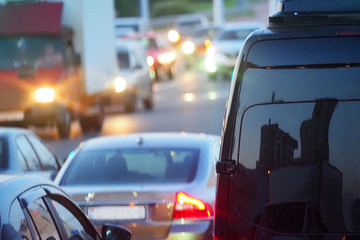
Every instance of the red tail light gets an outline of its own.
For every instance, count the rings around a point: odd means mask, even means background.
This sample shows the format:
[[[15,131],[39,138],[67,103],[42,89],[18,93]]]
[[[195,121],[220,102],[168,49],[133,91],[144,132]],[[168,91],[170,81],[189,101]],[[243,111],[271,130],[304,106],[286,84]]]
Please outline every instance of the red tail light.
[[[200,200],[190,196],[182,192],[180,192],[176,194],[176,198],[174,210],[173,219],[190,219],[205,218],[209,218],[213,216],[213,214],[210,206],[206,203]]]

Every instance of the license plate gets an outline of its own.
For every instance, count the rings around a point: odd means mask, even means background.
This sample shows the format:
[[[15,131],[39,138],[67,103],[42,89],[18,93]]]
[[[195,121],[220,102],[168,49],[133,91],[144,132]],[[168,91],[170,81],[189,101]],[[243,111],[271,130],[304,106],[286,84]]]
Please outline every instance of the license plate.
[[[22,121],[24,118],[24,112],[22,111],[11,111],[9,112],[0,112],[0,121]]]
[[[141,205],[139,206],[105,206],[89,207],[88,210],[88,217],[93,220],[126,220],[141,219],[145,219],[145,206]]]

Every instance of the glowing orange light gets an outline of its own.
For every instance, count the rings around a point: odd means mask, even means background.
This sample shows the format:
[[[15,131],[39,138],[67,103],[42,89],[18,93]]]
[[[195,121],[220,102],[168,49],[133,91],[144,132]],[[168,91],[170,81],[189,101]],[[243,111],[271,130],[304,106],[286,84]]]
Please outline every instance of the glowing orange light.
[[[205,205],[199,200],[186,195],[183,193],[178,193],[177,197],[177,201],[181,203],[181,204],[186,203],[197,206],[200,209],[198,210],[203,210],[205,209]]]

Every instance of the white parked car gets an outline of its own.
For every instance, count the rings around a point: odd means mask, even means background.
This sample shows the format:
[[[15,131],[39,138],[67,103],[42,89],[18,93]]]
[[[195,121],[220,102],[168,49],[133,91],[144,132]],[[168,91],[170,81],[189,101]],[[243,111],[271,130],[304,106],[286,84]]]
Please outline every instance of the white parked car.
[[[146,50],[144,49],[143,45],[136,41],[118,40],[116,47],[119,71],[119,75],[112,81],[107,84],[109,89],[105,97],[105,103],[110,106],[117,105],[123,106],[126,112],[132,112],[136,110],[137,101],[141,100],[145,109],[149,110],[153,108],[153,94],[152,87],[153,81],[150,75],[150,71],[147,62]]]
[[[223,26],[222,30],[217,33],[212,40],[211,46],[207,49],[204,64],[205,62],[205,68],[208,73],[210,78],[215,79],[218,77],[224,77],[228,79],[231,77],[238,55],[244,43],[246,38],[254,31],[263,27],[262,23],[252,22],[244,22],[242,23],[229,23]]]

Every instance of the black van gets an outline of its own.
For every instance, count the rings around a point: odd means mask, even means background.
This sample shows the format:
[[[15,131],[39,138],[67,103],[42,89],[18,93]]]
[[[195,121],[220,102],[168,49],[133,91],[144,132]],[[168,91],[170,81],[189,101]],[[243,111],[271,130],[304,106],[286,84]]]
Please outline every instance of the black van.
[[[234,71],[224,122],[220,160],[217,164],[218,181],[217,186],[215,209],[214,240],[287,239],[360,239],[360,1],[330,0],[289,0],[279,2],[279,12],[269,17],[269,24],[267,28],[252,33],[247,39],[239,55]]]

